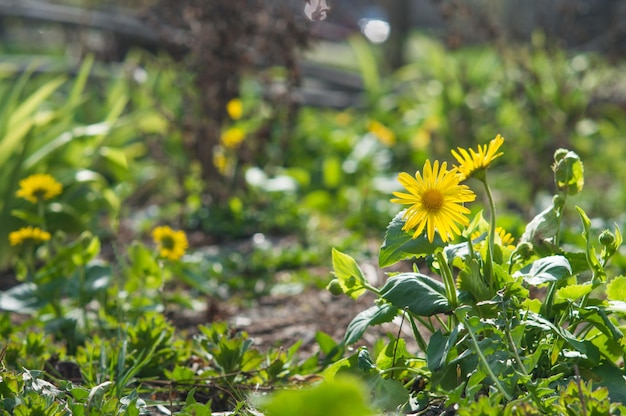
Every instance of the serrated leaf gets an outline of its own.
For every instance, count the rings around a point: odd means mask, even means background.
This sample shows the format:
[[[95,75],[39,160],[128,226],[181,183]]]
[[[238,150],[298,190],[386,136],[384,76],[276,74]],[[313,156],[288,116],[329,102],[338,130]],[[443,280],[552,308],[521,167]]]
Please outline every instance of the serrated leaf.
[[[572,302],[588,294],[593,290],[593,286],[588,283],[586,284],[579,284],[569,285],[561,288],[557,290],[556,295],[556,302],[558,303],[559,300],[562,300]]]
[[[343,292],[354,299],[356,299],[362,295],[366,291],[364,275],[357,263],[352,257],[333,248],[332,251],[332,261],[334,272],[343,290]]]
[[[368,327],[374,325],[378,325],[386,322],[390,322],[396,316],[398,308],[388,303],[384,303],[384,304],[371,307],[366,310],[359,313],[349,324],[344,337],[344,343],[348,345],[352,344],[360,339]]]
[[[611,301],[626,301],[626,276],[617,276],[610,281],[607,285],[606,291],[607,299]]]
[[[411,313],[420,316],[429,316],[441,313],[451,312],[452,308],[446,296],[444,285],[440,282],[429,277],[418,273],[403,273],[394,276],[389,279],[380,291],[380,296],[400,309],[407,307]]]
[[[384,241],[380,249],[379,256],[379,267],[387,267],[406,259],[417,257],[424,257],[428,255],[433,254],[436,249],[446,245],[436,233],[433,243],[429,242],[425,234],[413,239],[411,234],[402,229],[405,223],[403,216],[405,211],[401,211],[393,219],[388,226],[386,232]]]
[[[532,285],[537,285],[561,279],[572,275],[571,267],[567,259],[563,256],[558,255],[542,258],[521,269],[513,274],[513,278],[523,277],[524,281]]]

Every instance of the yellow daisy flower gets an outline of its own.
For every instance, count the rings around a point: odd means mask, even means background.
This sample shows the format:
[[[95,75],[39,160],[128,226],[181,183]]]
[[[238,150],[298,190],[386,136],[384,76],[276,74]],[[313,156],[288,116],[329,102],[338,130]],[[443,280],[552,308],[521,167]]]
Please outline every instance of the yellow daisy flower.
[[[28,226],[20,229],[9,234],[9,241],[12,246],[16,246],[31,242],[34,243],[39,243],[47,241],[51,239],[51,234],[37,227]]]
[[[238,147],[245,138],[245,132],[241,128],[235,127],[231,127],[224,131],[221,136],[221,143],[227,148],[233,149]]]
[[[173,260],[178,260],[184,255],[186,250],[188,247],[188,241],[184,231],[178,230],[174,230],[168,226],[159,226],[154,229],[152,233],[153,239],[161,256]]]
[[[404,172],[400,173],[398,179],[409,193],[397,192],[392,193],[397,197],[390,202],[411,205],[402,216],[406,221],[403,227],[405,231],[415,229],[413,238],[417,238],[426,228],[429,241],[433,242],[436,229],[444,242],[448,241],[449,237],[462,234],[457,224],[465,226],[469,225],[469,219],[465,216],[471,212],[462,203],[474,201],[476,196],[467,186],[458,184],[461,179],[456,170],[448,170],[446,162],[441,163],[441,168],[436,160],[433,165],[427,160],[424,165],[423,174],[418,171],[414,177]]]
[[[17,196],[25,199],[33,203],[37,203],[38,201],[50,199],[62,193],[62,185],[51,176],[47,174],[34,174],[24,179],[19,182],[20,188],[16,193]]]
[[[241,100],[237,98],[236,98],[229,100],[226,105],[226,109],[228,114],[232,120],[237,120],[241,118],[243,114],[243,105]]]
[[[505,140],[501,135],[497,135],[496,138],[492,139],[488,145],[478,145],[478,150],[471,149],[467,150],[458,147],[458,152],[454,150],[450,151],[458,162],[460,166],[455,166],[459,173],[466,179],[476,175],[477,173],[482,172],[493,162],[493,160],[502,155],[502,152],[496,153]]]

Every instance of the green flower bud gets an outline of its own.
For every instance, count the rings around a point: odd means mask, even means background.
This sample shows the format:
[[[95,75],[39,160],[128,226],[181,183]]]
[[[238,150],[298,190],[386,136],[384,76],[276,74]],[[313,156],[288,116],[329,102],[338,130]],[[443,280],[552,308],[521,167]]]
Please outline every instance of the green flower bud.
[[[331,294],[337,296],[343,294],[343,290],[338,279],[334,279],[329,282],[329,283],[326,288]]]
[[[609,230],[604,230],[599,236],[599,243],[608,248],[613,248],[615,244],[616,240],[616,238],[614,234]]]
[[[554,157],[554,161],[557,163],[563,159],[569,152],[569,150],[568,149],[560,148],[556,150],[553,157]]]
[[[518,245],[515,250],[515,254],[516,254],[523,259],[527,259],[532,255],[533,251],[533,247],[531,243],[529,242],[523,242],[519,244]]]

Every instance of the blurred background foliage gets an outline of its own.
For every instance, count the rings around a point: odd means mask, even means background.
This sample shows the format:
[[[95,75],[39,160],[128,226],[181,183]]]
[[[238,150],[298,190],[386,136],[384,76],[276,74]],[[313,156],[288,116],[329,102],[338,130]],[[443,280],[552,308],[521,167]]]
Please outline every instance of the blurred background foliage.
[[[47,172],[58,178],[68,190],[49,208],[50,224],[69,233],[86,229],[123,245],[161,221],[186,228],[195,247],[259,235],[294,235],[304,247],[334,239],[354,245],[343,230],[362,237],[380,233],[396,210],[388,201],[399,171],[416,171],[428,157],[450,161],[451,148],[474,146],[501,134],[505,137],[504,156],[493,170],[501,213],[511,213],[509,230],[519,237],[521,225],[542,207],[552,188],[550,167],[554,150],[565,146],[579,153],[587,169],[587,189],[576,202],[600,223],[615,221],[623,228],[626,199],[625,84],[619,23],[611,19],[601,33],[591,23],[586,38],[569,30],[563,18],[597,20],[619,11],[612,2],[574,2],[581,7],[568,14],[555,13],[557,26],[531,19],[540,13],[534,5],[517,5],[519,14],[532,23],[503,30],[516,13],[514,0],[495,8],[492,2],[423,1],[413,3],[412,11],[425,11],[415,22],[408,1],[355,2],[335,0],[327,22],[308,22],[302,14],[302,2],[158,0],[119,3],[98,1],[1,3],[2,21],[0,75],[0,193],[0,226],[4,234],[20,226],[26,206],[14,196],[18,180],[34,172]],[[365,32],[366,22],[384,22],[377,33],[392,36],[381,41]],[[6,238],[0,244],[2,269],[13,264]],[[239,106],[235,115],[228,105]],[[307,259],[320,261],[317,253]]]

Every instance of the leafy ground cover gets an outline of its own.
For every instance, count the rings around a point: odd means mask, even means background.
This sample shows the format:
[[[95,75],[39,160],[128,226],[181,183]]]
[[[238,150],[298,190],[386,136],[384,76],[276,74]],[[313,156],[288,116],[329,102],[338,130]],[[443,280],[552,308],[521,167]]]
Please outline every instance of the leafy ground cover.
[[[2,258],[0,408],[7,414],[250,414],[301,415],[304,407],[313,414],[621,414],[625,402],[623,322],[626,298],[622,244],[624,186],[621,112],[603,96],[614,69],[599,56],[568,53],[545,45],[539,36],[533,45],[448,51],[431,39],[415,36],[413,63],[394,74],[380,76],[376,50],[357,39],[346,45],[366,86],[364,108],[340,110],[300,109],[289,142],[284,142],[280,122],[253,73],[242,82],[241,96],[229,101],[213,166],[228,183],[219,203],[207,193],[198,160],[189,151],[185,120],[188,94],[172,92],[171,85],[194,89],[190,76],[170,59],[135,51],[119,72],[94,82],[94,60],[82,61],[75,77],[6,70],[0,83],[0,163],[7,174],[0,177],[0,254]]]

